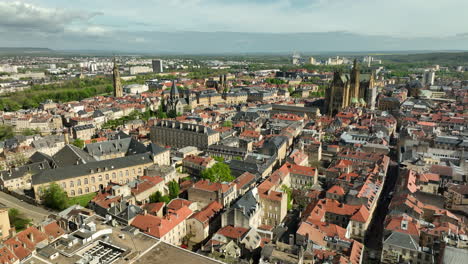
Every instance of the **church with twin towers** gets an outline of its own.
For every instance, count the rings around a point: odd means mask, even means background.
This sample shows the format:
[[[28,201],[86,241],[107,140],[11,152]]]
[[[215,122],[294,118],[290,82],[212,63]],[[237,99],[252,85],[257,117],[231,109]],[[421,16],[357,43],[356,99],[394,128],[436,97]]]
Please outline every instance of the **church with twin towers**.
[[[344,108],[351,106],[365,106],[371,109],[375,109],[376,92],[375,77],[375,73],[373,72],[369,74],[361,74],[357,60],[355,58],[351,73],[345,74],[340,70],[335,71],[332,81],[326,92],[326,113],[329,115],[334,116]]]

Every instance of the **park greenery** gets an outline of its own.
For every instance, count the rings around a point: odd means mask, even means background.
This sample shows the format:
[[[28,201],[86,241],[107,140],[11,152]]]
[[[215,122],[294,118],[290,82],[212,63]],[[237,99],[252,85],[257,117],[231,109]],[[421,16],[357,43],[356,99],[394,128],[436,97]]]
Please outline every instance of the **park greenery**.
[[[19,210],[15,208],[12,208],[8,210],[8,213],[10,224],[14,227],[17,232],[21,231],[27,228],[31,223],[32,222],[31,219],[29,219],[23,216],[23,215]]]
[[[157,111],[156,113],[148,109],[144,112],[140,112],[136,110],[132,111],[129,115],[122,117],[121,118],[107,121],[102,127],[105,129],[111,129],[115,130],[118,126],[123,126],[126,122],[134,120],[141,120],[148,121],[151,117],[155,117],[160,115]]]
[[[60,211],[65,209],[70,206],[77,204],[86,207],[93,198],[95,197],[96,193],[91,193],[79,196],[71,197],[69,198],[65,190],[60,186],[56,183],[53,183],[48,186],[42,189],[42,198],[46,207]]]
[[[105,77],[99,76],[94,78],[74,79],[51,84],[32,85],[30,89],[23,91],[7,94],[1,97],[0,98],[0,109],[7,111],[15,111],[23,108],[24,109],[36,108],[43,102],[50,99],[56,102],[64,102],[80,100],[98,95],[111,93],[113,90],[112,81],[110,77]]]
[[[202,171],[201,176],[204,179],[206,179],[212,182],[230,182],[234,180],[236,178],[231,175],[231,171],[229,166],[226,164],[222,162],[218,162],[210,168],[206,169]]]

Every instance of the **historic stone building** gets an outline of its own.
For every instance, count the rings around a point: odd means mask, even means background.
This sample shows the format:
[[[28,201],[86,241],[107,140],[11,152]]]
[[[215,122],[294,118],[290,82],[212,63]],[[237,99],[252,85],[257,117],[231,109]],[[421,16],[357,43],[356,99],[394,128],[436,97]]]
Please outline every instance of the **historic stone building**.
[[[336,71],[329,88],[326,92],[326,99],[327,115],[334,115],[344,108],[351,105],[367,105],[371,106],[375,100],[376,93],[375,90],[375,80],[374,73],[370,74],[362,74],[361,75],[358,64],[356,59],[354,62],[353,68],[350,74],[344,74],[340,71]]]
[[[64,189],[69,197],[78,196],[101,190],[111,182],[122,184],[127,183],[143,175],[145,169],[154,164],[153,156],[148,153],[134,155],[107,160],[98,161],[48,170],[40,172],[32,176],[32,188],[34,189],[35,199],[40,201],[44,188],[55,182]]]
[[[180,148],[188,146],[194,146],[198,148],[204,149],[220,140],[220,136],[219,133],[211,129],[211,128],[199,125],[167,120],[160,120],[151,129],[150,136],[152,142],[177,148]]]

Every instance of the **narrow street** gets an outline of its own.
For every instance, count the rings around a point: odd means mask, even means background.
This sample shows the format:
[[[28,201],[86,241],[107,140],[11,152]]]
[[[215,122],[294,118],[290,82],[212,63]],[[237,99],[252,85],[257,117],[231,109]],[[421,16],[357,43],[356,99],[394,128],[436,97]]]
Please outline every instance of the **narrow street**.
[[[364,263],[379,263],[382,246],[383,233],[384,225],[384,221],[387,215],[389,206],[391,199],[390,193],[394,191],[397,180],[399,175],[399,169],[398,164],[392,162],[388,170],[387,175],[382,192],[375,211],[373,217],[372,222],[369,228],[364,242],[366,249],[364,259]]]
[[[41,207],[32,205],[28,203],[22,201],[10,195],[0,191],[0,203],[10,208],[15,208],[19,210],[21,214],[28,218],[32,220],[35,225],[43,221],[46,217],[52,213],[46,210]]]

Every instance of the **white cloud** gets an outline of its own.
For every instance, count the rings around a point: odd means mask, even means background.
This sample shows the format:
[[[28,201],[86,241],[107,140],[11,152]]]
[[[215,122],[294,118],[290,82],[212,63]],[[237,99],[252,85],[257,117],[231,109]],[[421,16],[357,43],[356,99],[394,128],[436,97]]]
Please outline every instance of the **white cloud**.
[[[49,8],[41,7],[27,3],[16,1],[14,2],[0,2],[0,27],[5,31],[20,31],[25,32],[32,31],[40,33],[56,33],[63,32],[69,26],[88,23],[90,19],[98,15],[103,15],[99,12],[85,12],[77,10],[71,10],[55,8]]]

